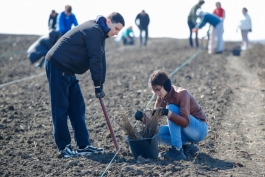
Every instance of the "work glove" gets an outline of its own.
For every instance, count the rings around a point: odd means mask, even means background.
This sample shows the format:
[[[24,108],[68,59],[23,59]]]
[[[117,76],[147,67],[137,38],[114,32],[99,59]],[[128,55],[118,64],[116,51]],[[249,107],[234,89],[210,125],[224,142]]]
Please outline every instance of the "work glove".
[[[106,95],[105,94],[103,90],[104,89],[102,89],[99,87],[95,87],[95,94],[97,98],[102,98]]]
[[[143,121],[141,120],[143,119],[145,115],[144,112],[137,110],[137,112],[135,114],[135,119],[139,121]]]
[[[169,110],[165,108],[160,107],[160,108],[155,109],[152,111],[152,115],[153,117],[156,113],[157,112],[162,115],[165,116],[167,116],[169,112]]]

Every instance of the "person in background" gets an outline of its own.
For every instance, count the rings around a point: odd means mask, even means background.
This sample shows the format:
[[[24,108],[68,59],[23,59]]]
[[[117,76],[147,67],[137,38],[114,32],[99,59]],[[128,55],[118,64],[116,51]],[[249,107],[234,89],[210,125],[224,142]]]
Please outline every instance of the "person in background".
[[[147,45],[148,35],[148,28],[150,21],[149,15],[144,11],[146,10],[142,10],[141,13],[138,14],[135,19],[135,23],[138,27],[140,31],[140,46],[145,46]],[[145,32],[145,38],[143,41],[142,33]]]
[[[126,45],[134,45],[134,40],[135,36],[133,31],[133,27],[131,26],[129,26],[122,34],[122,35],[121,39],[123,40],[123,44]]]
[[[237,30],[239,29],[241,30],[242,38],[242,43],[241,50],[245,50],[248,49],[249,45],[248,33],[251,32],[252,32],[252,21],[250,16],[249,16],[247,8],[244,7],[242,10],[243,15],[239,22]]]
[[[56,29],[57,21],[58,12],[57,14],[55,10],[52,10],[50,16],[49,15],[48,25],[49,29]]]
[[[60,33],[57,31],[53,29],[51,29],[48,34],[42,36],[29,47],[27,51],[27,56],[30,61],[31,64],[33,64],[39,60],[41,59],[41,61],[35,64],[35,67],[38,68],[42,68],[45,58],[44,58],[47,53],[57,41],[60,37]]]
[[[56,29],[62,34],[60,35],[64,35],[67,32],[72,28],[72,25],[77,26],[78,24],[77,20],[75,16],[72,12],[72,7],[70,5],[66,5],[65,7],[65,11],[61,12],[57,17],[57,27]]]
[[[162,157],[171,159],[176,160],[182,160],[195,155],[199,151],[199,147],[195,144],[205,139],[208,133],[207,118],[201,107],[196,100],[192,94],[187,90],[181,87],[173,85],[172,84],[168,76],[165,72],[161,70],[157,70],[152,73],[149,79],[148,84],[152,91],[156,96],[156,101],[151,115],[155,115],[158,110],[158,113],[166,117],[168,124],[160,126],[159,130],[159,134],[160,142],[164,144],[172,147],[166,152],[161,154]],[[145,124],[147,117],[143,112],[138,110],[135,114],[135,119],[141,121]]]
[[[195,26],[196,24],[197,16],[196,14],[197,10],[201,8],[201,7],[205,2],[204,0],[200,0],[197,4],[192,7],[189,13],[188,18],[188,25],[190,32],[189,41],[190,47],[194,47],[193,45],[193,41],[192,37],[193,33],[192,30]],[[198,37],[198,33],[195,33],[195,37],[196,47],[199,47]]]
[[[103,90],[103,85],[105,81],[106,71],[105,44],[105,40],[108,38],[118,34],[125,24],[125,22],[121,14],[114,12],[106,17],[102,16],[99,16],[95,19],[87,21],[70,30],[59,39],[54,46],[50,49],[45,58],[45,66],[49,89],[51,105],[51,110],[54,136],[55,142],[60,153],[59,157],[67,158],[79,155],[84,155],[98,153],[103,153],[105,149],[92,146],[89,138],[89,134],[86,126],[85,117],[85,103],[76,74],[83,74],[89,69],[94,84],[95,94],[96,98],[102,98],[106,95]],[[74,134],[76,145],[77,147],[75,152],[71,145],[71,138],[67,123],[68,121],[68,117],[69,117]]]
[[[216,9],[214,9],[213,14],[214,14],[219,17],[219,18],[222,22],[223,23],[224,23],[225,15],[225,11],[222,7],[220,2],[216,2]],[[216,38],[216,33],[215,28],[211,25],[209,25],[209,29],[207,33],[208,39],[208,41],[209,43],[210,35],[212,35],[211,38],[213,39],[212,43],[212,47],[215,48]],[[224,33],[224,30],[223,31]]]
[[[201,19],[200,23],[199,23],[194,27],[192,31],[194,32],[198,32],[198,30],[205,26],[208,23],[213,26],[212,30],[215,30],[215,32],[217,40],[217,44],[215,53],[217,54],[221,54],[222,53],[224,49],[223,34],[223,25],[222,20],[219,19],[216,15],[205,12],[201,11],[203,10],[199,10],[198,9],[197,14]],[[214,39],[213,33],[211,30],[210,34],[211,32],[210,38],[208,44],[208,53],[211,54],[212,54],[214,48],[213,46],[215,38]]]

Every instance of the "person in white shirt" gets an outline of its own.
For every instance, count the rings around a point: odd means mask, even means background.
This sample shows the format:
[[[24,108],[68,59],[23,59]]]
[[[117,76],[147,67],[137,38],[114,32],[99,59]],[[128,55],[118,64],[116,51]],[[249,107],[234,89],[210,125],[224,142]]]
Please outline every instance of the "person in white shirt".
[[[251,32],[252,32],[252,23],[251,18],[248,13],[248,10],[244,7],[242,10],[243,16],[241,20],[239,21],[238,28],[236,28],[241,30],[242,38],[242,43],[241,50],[245,50],[248,49],[249,44],[248,33]]]

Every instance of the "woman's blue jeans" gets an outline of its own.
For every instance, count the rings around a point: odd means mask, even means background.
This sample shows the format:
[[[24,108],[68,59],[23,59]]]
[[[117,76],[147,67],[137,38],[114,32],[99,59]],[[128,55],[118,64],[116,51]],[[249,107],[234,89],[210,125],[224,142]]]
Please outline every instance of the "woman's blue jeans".
[[[69,118],[74,132],[74,136],[77,146],[85,146],[90,145],[89,136],[85,121],[85,103],[81,91],[79,84],[78,85],[79,80],[77,80],[76,76],[70,76],[59,70],[55,67],[47,60],[45,58],[45,65],[46,73],[49,85],[52,118],[54,138],[58,149],[61,150],[67,145],[71,143],[71,138],[67,122],[69,116]]]
[[[176,147],[178,148],[182,148],[182,144],[183,145],[188,142],[192,142],[196,143],[201,141],[205,139],[207,135],[208,131],[208,128],[207,124],[199,119],[197,119],[191,115],[190,115],[189,119],[189,123],[188,126],[184,128],[176,124],[169,120],[168,121],[168,125],[164,125],[160,126],[159,133],[160,142],[163,144]],[[169,104],[167,107],[170,111],[175,113],[179,115],[180,113],[180,108],[177,106],[173,104]]]

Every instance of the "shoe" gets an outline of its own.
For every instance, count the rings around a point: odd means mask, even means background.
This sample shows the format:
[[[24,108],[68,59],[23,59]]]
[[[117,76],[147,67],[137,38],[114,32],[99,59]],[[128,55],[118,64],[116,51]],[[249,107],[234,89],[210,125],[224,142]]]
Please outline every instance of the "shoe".
[[[60,153],[58,157],[60,158],[64,158],[75,157],[79,155],[73,150],[71,145],[69,145],[71,144],[67,145],[64,149],[60,151]]]
[[[94,154],[103,153],[104,151],[104,149],[102,148],[93,147],[92,145],[88,145],[90,146],[86,146],[86,147],[82,149],[78,148],[77,150],[77,154],[82,155],[87,155]]]
[[[216,51],[215,54],[222,54],[224,52],[222,51]]]
[[[186,157],[191,157],[195,155],[199,150],[199,147],[193,143],[191,144],[183,145],[183,150]]]
[[[173,145],[172,148],[171,148],[165,153],[161,154],[162,157],[167,158],[171,160],[182,160],[186,159],[186,157],[183,152],[183,151],[182,147],[180,150],[177,150]]]

